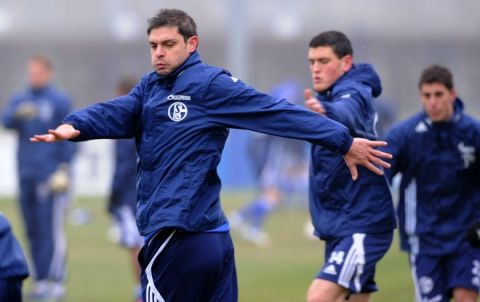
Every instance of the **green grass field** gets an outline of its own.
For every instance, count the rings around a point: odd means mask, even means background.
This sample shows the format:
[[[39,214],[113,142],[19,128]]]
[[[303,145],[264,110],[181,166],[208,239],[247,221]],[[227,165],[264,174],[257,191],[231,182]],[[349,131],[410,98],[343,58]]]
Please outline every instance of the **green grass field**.
[[[323,244],[318,240],[307,240],[303,234],[303,227],[308,217],[306,210],[299,209],[289,210],[280,209],[268,219],[266,227],[272,242],[268,248],[260,249],[242,241],[235,233],[233,234],[236,250],[236,256],[239,284],[239,300],[243,302],[286,302],[305,301],[305,294],[308,286],[323,262]],[[84,209],[90,212],[92,216],[91,222],[83,225],[68,224],[67,231],[69,246],[69,275],[66,302],[121,301],[132,301],[133,277],[127,252],[109,241],[107,237],[109,218],[105,210],[105,200],[101,198],[76,198],[70,207],[74,209]],[[399,252],[398,244],[395,240],[389,252],[377,267],[377,280],[380,291],[373,295],[372,301],[405,302],[413,301],[413,289],[406,255]],[[25,247],[22,227],[19,222],[16,204],[13,199],[0,199],[0,211],[6,214],[12,223],[17,236]],[[222,197],[224,209],[228,212],[241,206],[252,195],[244,192],[225,192]],[[30,285],[29,278],[24,286],[26,292]]]

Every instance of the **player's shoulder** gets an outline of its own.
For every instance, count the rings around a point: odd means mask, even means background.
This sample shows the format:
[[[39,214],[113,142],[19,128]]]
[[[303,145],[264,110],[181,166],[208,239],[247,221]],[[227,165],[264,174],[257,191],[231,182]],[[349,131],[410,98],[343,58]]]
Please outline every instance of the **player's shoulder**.
[[[471,125],[475,127],[479,127],[480,125],[480,120],[476,118],[471,115],[467,114],[464,113],[462,117],[462,122],[466,124]]]
[[[68,93],[58,87],[54,86],[52,86],[51,89],[51,93],[58,101],[69,102],[70,102],[71,98],[68,94]]]
[[[29,89],[25,88],[26,89],[19,90],[12,93],[9,98],[10,102],[19,102],[27,100],[30,101],[32,97],[31,91]]]
[[[480,120],[479,120],[472,116],[471,115],[463,114],[461,120],[457,123],[456,124],[457,131],[469,136],[472,135],[478,138],[480,138]]]
[[[428,123],[423,112],[418,112],[402,120],[395,123],[390,129],[389,133],[397,135],[410,135],[416,133],[420,133],[428,131],[428,127],[427,123]]]
[[[220,80],[224,79],[225,76],[231,76],[230,72],[229,72],[225,69],[217,66],[205,64],[206,63],[201,63],[203,64],[198,64],[193,66],[188,70],[192,76],[201,81],[208,82],[218,78]]]
[[[416,125],[420,122],[426,122],[426,114],[423,112],[417,112],[398,122],[399,127],[406,127],[406,128],[415,126]]]

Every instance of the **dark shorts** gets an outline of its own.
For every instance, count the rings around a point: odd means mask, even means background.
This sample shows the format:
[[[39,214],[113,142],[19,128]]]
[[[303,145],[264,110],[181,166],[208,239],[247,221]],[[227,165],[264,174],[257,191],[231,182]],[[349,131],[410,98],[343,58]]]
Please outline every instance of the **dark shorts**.
[[[361,233],[357,233],[346,237],[326,241],[325,263],[320,272],[318,273],[317,278],[328,280],[338,284],[347,289],[352,293],[369,293],[377,291],[375,276],[376,265],[387,252],[391,244],[393,237],[393,230],[390,234],[374,235]]]
[[[139,261],[142,268],[142,294],[145,302],[180,302],[203,301],[236,302],[238,298],[237,282],[233,243],[229,232],[192,233],[175,230],[163,230],[154,236],[142,249],[139,255]]]
[[[4,279],[0,278],[0,301],[17,302],[21,302],[22,300],[22,288],[23,278],[12,278]]]
[[[456,252],[448,255],[436,255],[410,254],[410,261],[416,296],[419,301],[431,301],[448,302],[452,298],[454,288],[463,288],[475,291],[480,293],[480,249],[465,245]]]

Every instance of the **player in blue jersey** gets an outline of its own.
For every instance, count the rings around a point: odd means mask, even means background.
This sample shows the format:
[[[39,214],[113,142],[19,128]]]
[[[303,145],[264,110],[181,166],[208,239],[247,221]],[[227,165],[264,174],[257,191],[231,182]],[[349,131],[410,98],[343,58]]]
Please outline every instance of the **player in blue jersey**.
[[[249,146],[249,156],[252,161],[257,176],[256,183],[260,189],[255,198],[230,215],[229,220],[232,229],[237,230],[243,239],[260,247],[267,247],[269,243],[269,236],[264,230],[264,224],[268,216],[283,203],[289,205],[307,200],[308,174],[308,151],[306,142],[256,133],[252,133],[252,140]],[[288,80],[275,85],[270,92],[272,96],[298,102],[301,98],[302,91],[298,83],[292,80]]]
[[[135,288],[135,298],[138,302],[142,301],[141,294],[140,279],[139,281],[141,271],[138,262],[138,253],[143,245],[144,239],[140,235],[135,220],[136,210],[136,148],[134,139],[117,139],[115,143],[114,172],[112,179],[108,208],[112,218],[112,226],[111,230],[115,240],[123,247],[129,250],[134,270],[135,279],[138,283]],[[118,82],[116,91],[118,96],[127,95],[137,82],[134,78],[125,77]]]
[[[22,287],[24,279],[28,277],[29,273],[26,260],[20,245],[17,241],[12,231],[10,224],[4,215],[0,211],[0,301],[11,302],[22,302]]]
[[[417,301],[429,301],[448,302],[453,296],[454,302],[477,302],[480,285],[480,248],[469,244],[466,235],[469,231],[473,244],[475,239],[475,222],[480,222],[480,122],[463,113],[463,103],[457,96],[451,72],[443,66],[434,65],[424,69],[418,84],[423,110],[409,118],[395,125],[386,137],[389,143],[387,150],[393,154],[392,168],[387,174],[391,179],[396,173],[401,173],[399,204],[397,210],[402,250],[408,252],[416,294]]]
[[[27,235],[32,266],[33,289],[29,297],[33,300],[50,299],[54,300],[61,299],[65,293],[64,285],[66,274],[66,240],[64,230],[64,220],[69,199],[69,166],[75,150],[75,144],[68,142],[54,145],[40,144],[34,144],[27,139],[42,129],[46,131],[58,124],[71,108],[71,100],[51,84],[53,69],[50,61],[45,56],[33,56],[27,64],[29,85],[25,90],[14,95],[8,103],[3,116],[3,123],[6,128],[15,130],[18,134],[18,149],[17,153],[21,212]]]
[[[217,169],[230,128],[247,129],[274,135],[305,140],[322,145],[344,156],[343,165],[350,167],[353,179],[358,177],[357,165],[363,165],[382,175],[381,166],[388,167],[382,159],[390,156],[373,148],[385,143],[358,138],[353,139],[345,126],[300,107],[259,92],[231,75],[226,70],[203,63],[197,50],[199,40],[194,20],[183,11],[175,9],[162,9],[149,20],[147,33],[154,71],[145,75],[128,95],[90,106],[65,117],[62,124],[47,134],[36,135],[30,139],[36,142],[53,142],[67,139],[77,141],[104,138],[135,138],[137,147],[137,225],[146,242],[139,255],[142,272],[142,288],[144,301],[237,301],[237,286],[233,244],[230,236],[228,223],[220,204],[220,182]]]
[[[340,154],[319,145],[313,145],[311,153],[310,180],[310,212],[315,235],[326,242],[325,263],[308,290],[307,298],[308,302],[331,301],[344,301],[348,296],[353,301],[369,301],[371,293],[377,290],[375,279],[375,268],[378,261],[385,255],[391,244],[395,222],[394,210],[387,179],[364,168],[359,169],[360,178],[353,182]],[[353,51],[350,41],[343,33],[336,31],[327,31],[317,35],[310,41],[308,55],[314,90],[318,93],[315,99],[310,89],[305,90],[306,106],[317,112],[343,124],[348,128],[351,135],[371,139],[376,139],[375,122],[377,120],[374,108],[374,98],[380,95],[382,89],[380,79],[370,64],[353,64]]]

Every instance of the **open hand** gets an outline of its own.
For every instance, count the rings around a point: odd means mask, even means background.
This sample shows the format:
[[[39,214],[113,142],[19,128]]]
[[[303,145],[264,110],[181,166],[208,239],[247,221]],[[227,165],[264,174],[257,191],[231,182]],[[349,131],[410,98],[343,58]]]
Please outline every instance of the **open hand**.
[[[353,181],[358,178],[357,164],[364,166],[373,172],[379,175],[383,175],[383,170],[378,167],[379,166],[386,168],[390,168],[390,164],[382,160],[382,158],[389,159],[393,158],[391,154],[387,153],[374,149],[376,147],[380,147],[388,145],[383,141],[371,141],[367,139],[359,138],[354,138],[353,142],[348,152],[344,155],[344,159],[351,172]]]
[[[30,138],[31,143],[32,142],[53,142],[71,139],[78,137],[80,135],[80,131],[75,129],[72,125],[68,124],[62,124],[59,126],[54,130],[50,129],[49,131],[48,129],[48,134],[37,134]]]

